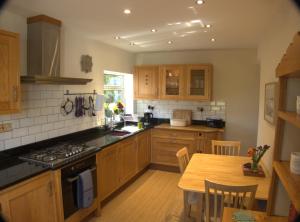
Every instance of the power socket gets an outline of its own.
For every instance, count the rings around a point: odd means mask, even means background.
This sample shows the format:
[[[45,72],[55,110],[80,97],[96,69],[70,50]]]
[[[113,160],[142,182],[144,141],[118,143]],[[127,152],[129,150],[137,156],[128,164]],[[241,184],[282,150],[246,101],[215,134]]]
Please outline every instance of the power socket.
[[[12,123],[3,123],[5,124],[0,124],[0,133],[2,133],[12,131]]]
[[[204,108],[202,107],[197,107],[197,111],[202,113],[203,111],[204,113]]]

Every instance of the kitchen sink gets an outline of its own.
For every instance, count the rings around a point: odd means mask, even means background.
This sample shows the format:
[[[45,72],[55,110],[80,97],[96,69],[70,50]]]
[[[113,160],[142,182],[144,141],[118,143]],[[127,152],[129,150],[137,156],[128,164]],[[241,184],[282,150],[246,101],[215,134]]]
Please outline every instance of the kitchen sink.
[[[115,130],[111,132],[110,135],[112,136],[116,136],[121,137],[131,134],[131,132],[118,130]]]

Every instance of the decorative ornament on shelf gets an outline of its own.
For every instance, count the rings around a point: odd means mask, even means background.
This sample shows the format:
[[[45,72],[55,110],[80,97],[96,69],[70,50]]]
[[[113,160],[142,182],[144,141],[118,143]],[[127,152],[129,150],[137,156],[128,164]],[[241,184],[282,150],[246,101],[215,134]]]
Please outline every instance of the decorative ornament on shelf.
[[[265,145],[263,146],[259,146],[255,148],[256,147],[250,147],[248,150],[248,156],[251,157],[252,157],[251,170],[254,172],[258,172],[259,168],[259,163],[261,159],[265,153],[270,147],[269,145]]]
[[[81,71],[86,72],[84,73],[88,73],[92,71],[92,67],[93,65],[92,60],[92,56],[86,55],[82,55],[81,58]]]

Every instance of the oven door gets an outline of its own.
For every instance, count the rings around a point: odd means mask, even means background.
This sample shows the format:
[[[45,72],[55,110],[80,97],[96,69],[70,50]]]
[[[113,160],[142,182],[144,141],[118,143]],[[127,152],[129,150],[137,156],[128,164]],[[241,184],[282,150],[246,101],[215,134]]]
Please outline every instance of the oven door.
[[[94,198],[98,197],[97,196],[97,183],[96,164],[96,160],[95,155],[94,157],[86,159],[82,161],[75,163],[75,164],[62,169],[61,172],[61,178],[62,192],[63,200],[64,214],[64,218],[66,219],[70,216],[78,211],[79,209],[77,206],[77,182],[80,173],[88,169],[90,169],[92,173],[92,176],[94,188]]]

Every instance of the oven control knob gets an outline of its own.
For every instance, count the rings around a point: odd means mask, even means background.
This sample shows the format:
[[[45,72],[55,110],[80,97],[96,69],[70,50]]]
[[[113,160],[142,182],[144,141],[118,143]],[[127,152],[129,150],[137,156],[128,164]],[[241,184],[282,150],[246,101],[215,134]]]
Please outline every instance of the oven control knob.
[[[72,152],[71,153],[70,151],[69,156],[72,156]]]
[[[69,157],[69,154],[67,153],[66,152],[65,157]]]

